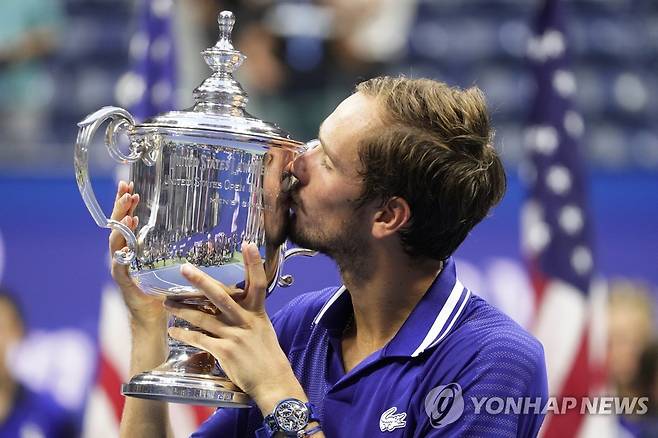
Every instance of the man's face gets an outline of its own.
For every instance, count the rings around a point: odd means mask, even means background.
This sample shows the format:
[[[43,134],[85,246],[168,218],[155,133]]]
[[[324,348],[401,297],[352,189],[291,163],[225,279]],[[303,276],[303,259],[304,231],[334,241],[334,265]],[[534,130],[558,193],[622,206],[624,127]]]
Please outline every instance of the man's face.
[[[358,93],[344,100],[322,124],[319,133],[320,144],[297,158],[293,164],[292,173],[299,179],[299,183],[292,193],[290,227],[290,239],[298,245],[323,252],[335,258],[343,256],[351,257],[355,251],[368,251],[370,241],[371,223],[369,209],[365,206],[357,210],[356,202],[362,194],[363,184],[359,175],[360,165],[357,148],[360,141],[366,134],[381,127],[375,101]]]

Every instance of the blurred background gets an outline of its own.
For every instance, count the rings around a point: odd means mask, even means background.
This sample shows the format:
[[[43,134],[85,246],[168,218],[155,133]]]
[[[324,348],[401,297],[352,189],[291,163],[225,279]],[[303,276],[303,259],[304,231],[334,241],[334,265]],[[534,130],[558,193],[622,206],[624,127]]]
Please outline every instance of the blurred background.
[[[652,0],[565,0],[542,16],[543,0],[46,0],[3,0],[0,6],[0,193],[4,200],[0,215],[0,326],[0,373],[0,436],[115,436],[122,402],[117,385],[127,377],[128,327],[121,303],[110,282],[106,244],[109,232],[96,227],[80,198],[73,171],[73,149],[79,120],[105,105],[129,108],[139,120],[164,111],[192,106],[192,90],[211,74],[198,52],[217,42],[217,13],[227,8],[237,15],[233,44],[248,57],[236,76],[249,94],[248,112],[280,126],[302,141],[316,137],[319,124],[362,80],[382,74],[432,78],[463,87],[476,85],[485,91],[496,131],[495,143],[506,164],[510,186],[503,202],[472,234],[456,255],[463,283],[536,333],[544,343],[549,364],[561,358],[591,377],[584,394],[600,393],[651,397],[647,415],[607,418],[608,436],[657,436],[658,350],[655,312],[658,290],[658,2]],[[577,151],[570,172],[579,190],[565,207],[546,202],[545,208],[559,210],[556,223],[579,238],[565,258],[587,283],[581,288],[582,314],[573,315],[571,305],[549,321],[565,329],[546,330],[544,301],[537,279],[562,278],[541,253],[561,238],[534,223],[528,201],[538,202],[536,154],[561,148]],[[293,260],[287,268],[297,279],[291,288],[274,293],[268,306],[273,311],[294,295],[340,282],[336,270],[327,258]],[[125,178],[127,167],[116,164],[98,139],[89,152],[93,187],[106,213],[110,212],[118,176]],[[208,410],[174,407],[178,435],[185,436],[208,414]],[[592,436],[597,429],[581,419],[545,429],[546,436]],[[551,382],[551,395],[579,394],[578,375],[565,371]],[[555,68],[546,85],[542,69]],[[545,97],[548,85],[561,103]],[[559,174],[546,178],[560,187]],[[549,129],[558,115],[561,127]],[[579,350],[587,360],[578,363]]]

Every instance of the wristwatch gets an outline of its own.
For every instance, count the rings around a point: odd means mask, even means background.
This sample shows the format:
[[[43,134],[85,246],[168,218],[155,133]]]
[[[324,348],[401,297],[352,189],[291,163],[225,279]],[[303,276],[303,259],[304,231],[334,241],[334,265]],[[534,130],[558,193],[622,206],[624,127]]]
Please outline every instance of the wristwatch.
[[[303,437],[308,435],[304,430],[310,422],[318,421],[313,404],[309,403],[305,403],[300,400],[292,398],[282,400],[278,403],[271,414],[267,415],[264,419],[264,428],[269,437],[281,432],[285,437]],[[319,431],[319,429],[312,432]]]

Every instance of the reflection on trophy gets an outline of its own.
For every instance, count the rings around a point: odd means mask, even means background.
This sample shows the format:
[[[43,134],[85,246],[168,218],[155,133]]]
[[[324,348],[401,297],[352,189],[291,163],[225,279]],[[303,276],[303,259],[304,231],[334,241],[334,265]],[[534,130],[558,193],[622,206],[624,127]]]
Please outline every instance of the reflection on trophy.
[[[214,73],[194,91],[195,105],[187,110],[168,112],[137,124],[127,110],[106,106],[80,121],[75,153],[76,177],[81,194],[93,218],[99,226],[117,230],[126,238],[128,251],[114,253],[117,263],[128,264],[133,278],[146,293],[172,297],[211,313],[217,310],[181,276],[178,266],[189,261],[225,285],[233,285],[245,280],[240,248],[243,241],[257,243],[264,257],[270,292],[277,285],[290,285],[291,276],[280,276],[282,261],[293,254],[312,255],[308,250],[296,249],[286,252],[284,246],[288,208],[286,189],[291,183],[284,174],[285,167],[303,150],[302,144],[275,126],[254,118],[245,111],[247,96],[232,74],[246,58],[232,46],[231,35],[234,19],[232,12],[224,11],[218,16],[220,36],[216,45],[201,53]],[[239,407],[247,406],[249,397],[229,381],[213,357],[203,350],[169,339],[170,354],[165,363],[154,370],[138,374],[122,387],[122,393],[130,396],[204,405]],[[134,214],[139,217],[139,227],[134,232],[121,223],[107,218],[99,206],[90,183],[88,168],[88,147],[96,130],[107,121],[105,143],[111,156],[121,163],[131,163],[131,179],[141,200]],[[128,155],[118,149],[117,136],[125,133],[131,142]],[[189,323],[173,317],[169,324],[187,328]]]

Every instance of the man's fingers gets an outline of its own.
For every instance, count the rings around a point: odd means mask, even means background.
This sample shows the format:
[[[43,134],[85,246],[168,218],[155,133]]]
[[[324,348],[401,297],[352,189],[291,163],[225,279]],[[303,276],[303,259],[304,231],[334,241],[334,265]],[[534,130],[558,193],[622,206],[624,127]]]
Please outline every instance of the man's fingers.
[[[134,194],[132,195],[131,196],[131,204],[129,208],[128,215],[133,216],[140,199],[140,195],[138,194]]]
[[[132,216],[140,198],[138,194],[132,194],[133,186],[132,182],[129,184],[120,180],[111,217],[114,220],[121,220],[124,216],[128,215]]]
[[[230,296],[237,302],[242,300],[245,296],[245,291],[246,290],[232,286],[227,288],[227,291]]]
[[[222,337],[222,333],[225,331],[226,325],[221,322],[217,317],[181,303],[175,302],[171,300],[167,300],[164,304],[166,309],[172,314],[188,322],[194,326],[200,329],[210,333],[218,337]]]
[[[117,220],[121,220],[128,213],[131,206],[131,193],[125,193],[119,197],[115,203],[113,209],[111,216],[111,219]]]
[[[109,242],[110,252],[113,253],[118,250],[122,248],[126,245],[126,241],[123,235],[117,230],[113,229],[110,234],[109,238]],[[124,217],[121,221],[124,225],[129,226],[129,217]]]
[[[228,319],[237,324],[241,324],[244,320],[242,313],[243,309],[235,301],[228,292],[227,288],[219,282],[215,280],[208,275],[189,263],[187,263],[181,266],[181,273],[189,282],[200,290]]]
[[[221,347],[222,344],[220,339],[214,338],[203,333],[197,331],[184,329],[176,327],[170,327],[168,330],[168,334],[173,338],[195,347],[199,348],[203,350],[216,352],[222,350]]]
[[[121,249],[126,245],[126,241],[123,235],[118,231],[113,229],[110,234],[109,241],[110,251],[113,252]],[[126,216],[120,221],[125,225],[134,231],[137,227],[139,223],[139,220],[137,216]]]
[[[133,216],[135,209],[139,202],[140,198],[138,194],[132,194],[134,187],[134,182],[128,183],[124,181],[120,181],[118,187],[112,212],[111,219],[119,221],[134,231],[139,224],[138,216]],[[124,237],[120,232],[113,230],[110,235],[109,240],[110,248],[111,252],[119,250],[125,246],[126,242]]]
[[[246,291],[245,302],[251,310],[259,310],[264,307],[267,284],[267,280],[262,259],[256,245],[252,243],[247,244],[243,242],[242,249],[243,259],[245,267],[246,277],[245,289]]]
[[[120,180],[118,184],[117,192],[115,198],[115,204],[121,196],[129,191],[130,187],[130,185],[125,182],[126,181]]]

